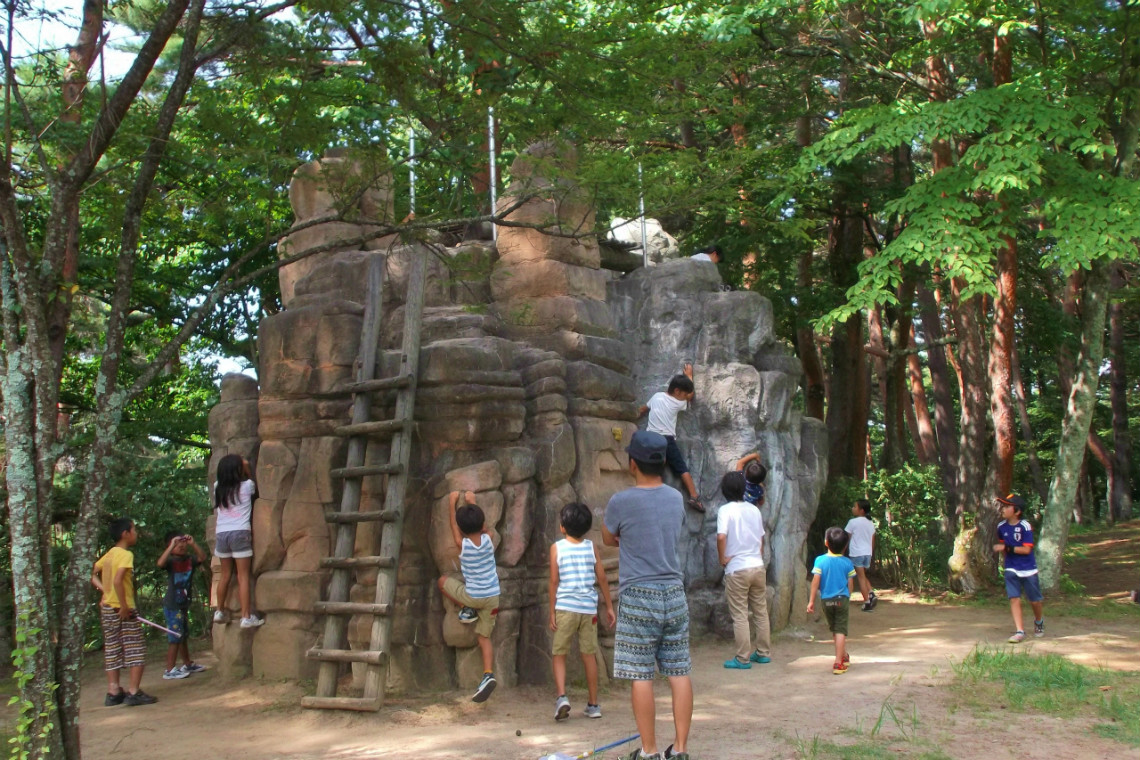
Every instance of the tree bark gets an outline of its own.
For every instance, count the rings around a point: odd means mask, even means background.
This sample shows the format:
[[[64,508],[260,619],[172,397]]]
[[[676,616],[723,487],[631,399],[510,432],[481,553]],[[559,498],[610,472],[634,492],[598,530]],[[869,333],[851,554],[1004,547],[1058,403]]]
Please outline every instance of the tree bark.
[[[915,432],[914,437],[915,449],[919,460],[924,466],[938,463],[938,448],[935,431],[931,418],[913,322],[910,330],[907,363],[913,409]],[[941,346],[930,348],[931,352],[941,350]]]
[[[1080,348],[1076,359],[1058,446],[1055,471],[1042,520],[1036,555],[1045,590],[1056,591],[1063,571],[1063,554],[1067,541],[1071,512],[1079,485],[1079,476],[1091,426],[1099,378],[1099,370],[1103,355],[1107,298],[1110,286],[1110,263],[1095,259],[1086,278],[1081,306]]]
[[[866,459],[868,385],[863,334],[863,317],[857,314],[833,328],[831,340],[831,368],[826,415],[826,421],[829,437],[829,473],[835,477],[864,478]],[[857,267],[862,259],[864,230],[861,220],[851,212],[840,187],[834,200],[828,239],[828,263],[832,284],[844,291],[858,281]]]
[[[1114,460],[1110,489],[1108,514],[1112,521],[1131,520],[1132,514],[1131,479],[1130,475],[1131,445],[1129,434],[1128,405],[1127,397],[1128,385],[1125,352],[1124,321],[1124,303],[1119,299],[1114,299],[1110,307],[1110,337],[1111,369],[1110,373]],[[1122,265],[1118,263],[1113,266],[1112,288],[1115,293],[1121,291],[1125,284]]]
[[[949,510],[951,514],[956,503],[957,484],[956,473],[958,454],[958,439],[955,425],[953,392],[947,355],[947,346],[941,345],[943,334],[940,312],[932,291],[920,283],[917,290],[921,321],[926,342],[931,344],[927,354],[934,404],[934,417],[940,467]]]
[[[1047,499],[1048,491],[1038,455],[1032,426],[1028,413],[1026,396],[1020,370],[1020,365],[1016,346],[1014,346],[1011,358],[1011,367],[1014,395],[1017,405],[1022,435],[1025,442],[1028,461],[1035,492],[1039,495],[1043,504]]]
[[[806,393],[805,416],[824,420],[824,404],[826,393],[823,366],[816,343],[814,330],[804,314],[800,314],[796,316],[800,323],[797,327],[797,346],[802,368],[804,372]],[[798,274],[798,284],[800,292],[806,296],[812,288],[811,268],[813,252],[810,246],[806,246],[799,259]]]

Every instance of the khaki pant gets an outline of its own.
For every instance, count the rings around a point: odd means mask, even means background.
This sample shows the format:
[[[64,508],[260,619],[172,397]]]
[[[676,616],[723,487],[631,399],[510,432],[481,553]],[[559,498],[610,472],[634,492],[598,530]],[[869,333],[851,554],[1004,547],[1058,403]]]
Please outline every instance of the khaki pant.
[[[762,566],[739,571],[725,576],[724,581],[727,601],[732,619],[737,659],[745,663],[754,650],[762,656],[770,656],[770,641],[769,618],[766,597],[766,569]],[[750,628],[756,632],[753,639]]]

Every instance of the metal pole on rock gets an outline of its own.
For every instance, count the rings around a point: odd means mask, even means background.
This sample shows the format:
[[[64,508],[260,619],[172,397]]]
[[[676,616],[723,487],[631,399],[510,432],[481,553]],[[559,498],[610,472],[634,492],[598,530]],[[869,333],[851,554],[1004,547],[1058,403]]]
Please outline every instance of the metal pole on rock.
[[[642,166],[639,160],[638,167],[639,193],[639,204],[641,235],[643,254],[643,266],[648,267],[648,252],[647,229],[645,213],[645,207]]]
[[[496,150],[494,112],[493,107],[488,107],[488,134],[489,156],[489,185],[491,210],[492,216],[496,211],[496,187],[497,183],[496,160]],[[493,240],[497,240],[497,226],[492,222],[492,232]]]
[[[409,203],[409,209],[410,213],[414,218],[416,207],[416,173],[415,168],[416,164],[415,151],[415,136],[413,131],[409,138],[409,157],[408,161],[409,171],[409,184],[410,188]]]

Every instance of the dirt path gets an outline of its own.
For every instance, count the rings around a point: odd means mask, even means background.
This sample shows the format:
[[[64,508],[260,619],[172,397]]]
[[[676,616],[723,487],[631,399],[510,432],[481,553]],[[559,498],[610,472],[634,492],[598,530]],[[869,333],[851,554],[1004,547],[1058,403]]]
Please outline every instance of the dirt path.
[[[917,740],[942,752],[928,757],[987,758],[1025,757],[1024,746],[1009,742],[1003,712],[983,717],[955,707],[944,685],[951,679],[950,662],[966,655],[978,642],[1001,647],[1011,625],[1005,606],[939,606],[887,594],[875,613],[853,613],[850,645],[853,661],[848,675],[837,677],[830,673],[833,650],[822,622],[776,640],[771,664],[744,671],[727,671],[720,666],[730,649],[722,642],[701,642],[694,647],[695,714],[690,749],[698,758],[725,760],[809,756],[812,736],[843,743],[864,739],[889,701],[899,716],[917,714]],[[211,671],[182,681],[161,681],[157,662],[145,678],[145,687],[162,700],[154,707],[103,709],[101,672],[93,671],[84,694],[83,729],[85,759],[98,760],[126,755],[174,760],[245,756],[299,760],[346,758],[514,758],[532,760],[549,751],[576,752],[635,733],[626,690],[614,687],[602,700],[605,717],[594,722],[580,717],[582,692],[571,692],[575,717],[559,725],[553,721],[550,689],[531,687],[499,691],[483,706],[469,702],[466,694],[446,693],[430,699],[392,700],[378,716],[305,711],[296,706],[302,689],[292,684],[247,681],[225,685]],[[1031,644],[1033,651],[1058,652],[1084,664],[1122,670],[1136,669],[1140,632],[1136,616],[1107,622],[1047,615],[1049,636]],[[1038,733],[1033,755],[1055,758],[1117,757],[1132,750],[1096,736],[1081,721],[1046,718],[1050,731]],[[919,756],[918,743],[906,743],[898,735],[912,729],[909,716],[903,726],[888,721],[881,735],[897,735],[890,756]],[[658,727],[666,744],[672,739],[667,686],[658,684]]]

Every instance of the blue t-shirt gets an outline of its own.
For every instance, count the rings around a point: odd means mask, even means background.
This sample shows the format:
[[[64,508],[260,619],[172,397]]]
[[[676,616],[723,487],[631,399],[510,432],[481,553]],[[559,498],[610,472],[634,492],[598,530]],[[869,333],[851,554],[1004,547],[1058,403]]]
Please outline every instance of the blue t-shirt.
[[[853,564],[849,558],[829,552],[819,556],[815,560],[812,573],[821,576],[820,591],[821,598],[825,599],[843,596],[850,597],[848,578],[857,575]]]
[[[1012,525],[1003,520],[999,525],[997,531],[999,539],[1011,548],[1023,546],[1033,547],[1035,543],[1031,526],[1027,521],[1022,520]],[[1027,577],[1037,574],[1038,570],[1035,559],[1035,555],[1031,548],[1030,554],[1025,555],[1008,552],[1004,555],[1005,571],[1011,572],[1020,577]]]

